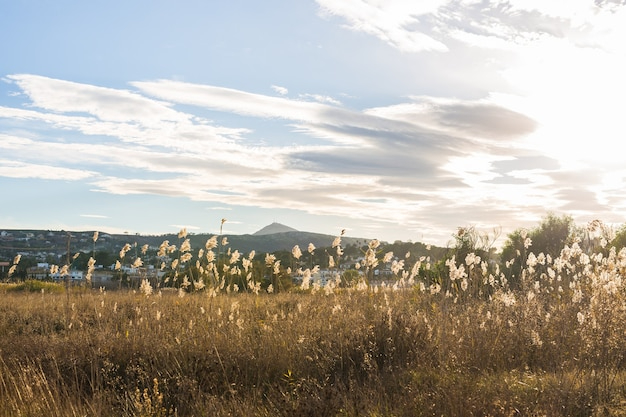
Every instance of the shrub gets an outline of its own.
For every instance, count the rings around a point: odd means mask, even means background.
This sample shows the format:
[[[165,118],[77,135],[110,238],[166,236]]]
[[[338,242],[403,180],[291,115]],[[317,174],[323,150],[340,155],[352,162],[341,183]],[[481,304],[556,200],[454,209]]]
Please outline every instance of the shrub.
[[[28,280],[13,284],[3,284],[1,288],[8,292],[35,292],[58,293],[63,292],[65,289],[63,284],[60,284],[51,282],[35,280]]]

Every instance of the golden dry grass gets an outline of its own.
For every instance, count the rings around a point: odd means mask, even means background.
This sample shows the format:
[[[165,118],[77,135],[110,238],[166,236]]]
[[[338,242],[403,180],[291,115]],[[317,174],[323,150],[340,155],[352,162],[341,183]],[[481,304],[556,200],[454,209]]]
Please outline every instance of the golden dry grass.
[[[600,314],[601,327],[586,326],[577,319],[581,306],[548,293],[528,296],[496,294],[490,299],[466,299],[462,303],[442,294],[431,294],[412,289],[397,291],[358,291],[347,289],[326,293],[234,294],[209,297],[205,292],[179,297],[175,291],[148,296],[124,291],[63,294],[47,293],[3,293],[0,305],[0,415],[146,415],[260,415],[360,416],[461,415],[619,415],[624,398],[623,343],[626,328],[624,310],[614,307],[617,299],[624,301],[621,289],[607,305],[592,313],[590,303],[583,314]]]
[[[426,264],[410,266],[388,254],[376,253],[377,240],[367,246],[361,272],[363,278],[370,276],[374,263],[390,262],[394,271],[393,285],[368,286],[362,278],[346,289],[337,282],[269,294],[249,275],[242,280],[239,293],[232,278],[252,267],[234,252],[227,253],[229,265],[217,267],[218,257],[200,258],[196,274],[189,279],[176,262],[171,275],[180,288],[160,288],[144,281],[139,291],[108,291],[92,290],[52,291],[50,287],[36,292],[0,290],[0,416],[171,416],[434,416],[447,415],[492,416],[593,416],[626,414],[626,288],[622,278],[626,272],[626,250],[603,249],[588,254],[575,243],[555,257],[530,252],[516,259],[522,270],[514,289],[494,266],[470,252],[462,259],[452,258],[433,270]],[[270,256],[265,266],[278,277],[284,267]],[[208,255],[216,247],[206,245]]]

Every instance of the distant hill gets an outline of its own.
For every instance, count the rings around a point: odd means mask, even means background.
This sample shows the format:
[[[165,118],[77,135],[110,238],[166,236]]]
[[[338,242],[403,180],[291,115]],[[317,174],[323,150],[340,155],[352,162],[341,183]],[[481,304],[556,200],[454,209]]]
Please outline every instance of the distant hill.
[[[13,230],[0,230],[0,261],[11,261],[16,254],[31,256],[41,261],[51,258],[65,259],[69,242],[71,254],[82,252],[90,254],[94,251],[103,251],[111,253],[116,256],[120,249],[127,243],[133,247],[132,254],[139,251],[142,246],[148,244],[154,251],[163,241],[168,240],[170,245],[180,246],[183,240],[178,238],[177,234],[149,235],[112,234],[100,232],[97,241],[93,243],[93,231]],[[336,236],[324,234],[299,231],[275,222],[253,234],[233,235],[225,234],[229,244],[221,250],[237,250],[244,255],[254,250],[257,254],[291,250],[297,244],[304,253],[311,242],[318,249],[330,248]],[[445,248],[426,249],[426,245],[419,243],[409,243],[395,242],[386,249],[398,254],[410,253],[415,256],[419,255],[430,256],[434,259],[439,259],[447,253]],[[213,235],[205,233],[199,234],[188,234],[193,253],[197,253]],[[345,250],[352,245],[361,247],[369,242],[370,238],[359,238],[343,236],[341,244]]]
[[[70,253],[81,251],[89,253],[93,250],[105,250],[117,253],[127,242],[132,245],[136,242],[139,248],[145,244],[157,249],[163,241],[168,240],[170,244],[179,246],[182,242],[176,234],[150,235],[111,234],[104,232],[100,232],[97,242],[92,242],[93,231],[12,230],[4,230],[0,236],[0,259],[12,259],[16,253],[32,254],[44,258],[46,254],[55,255],[61,255],[67,253],[68,235],[71,236],[70,247]],[[252,234],[236,235],[225,234],[228,240],[228,246],[233,250],[237,249],[244,254],[253,250],[259,253],[270,253],[283,250],[290,251],[294,245],[299,245],[304,252],[310,242],[319,248],[331,246],[335,236],[317,233],[303,232],[278,223],[273,223]],[[193,251],[204,248],[206,242],[214,234],[188,234]],[[345,237],[342,238],[342,247],[355,243],[364,244],[370,239]]]
[[[273,252],[283,250],[290,251],[295,245],[299,245],[304,252],[309,243],[313,243],[316,247],[330,247],[336,236],[317,233],[305,232],[295,230],[291,231],[259,235],[255,234],[237,235],[229,235],[228,240],[232,249],[238,249],[243,252],[247,252],[251,250],[258,252]],[[342,246],[359,243],[364,245],[370,239],[347,237],[342,238]]]
[[[267,226],[252,234],[254,236],[258,236],[269,235],[278,233],[299,232],[295,229],[275,222]]]

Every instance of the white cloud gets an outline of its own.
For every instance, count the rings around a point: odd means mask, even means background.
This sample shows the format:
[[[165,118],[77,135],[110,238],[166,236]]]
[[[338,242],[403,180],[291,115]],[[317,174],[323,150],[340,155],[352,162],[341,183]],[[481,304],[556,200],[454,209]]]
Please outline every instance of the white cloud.
[[[0,159],[0,177],[21,178],[34,178],[52,180],[82,180],[93,177],[96,173],[85,170],[46,165],[33,164],[4,159]]]
[[[437,11],[442,5],[446,4],[448,0],[426,0],[420,1],[388,0],[384,1],[372,0],[353,0],[347,1],[317,0],[323,14],[340,16],[347,20],[349,29],[367,33],[376,37],[403,51],[411,52],[428,51],[448,51],[447,47],[441,42],[419,30],[420,26],[420,17]]]
[[[271,88],[280,95],[283,96],[287,95],[288,94],[288,90],[287,88],[275,85],[272,85]]]
[[[179,230],[185,229],[192,230],[200,230],[201,228],[197,226],[188,225],[172,224],[170,226],[175,228]]]
[[[131,123],[126,119],[111,117],[106,120],[91,116],[70,116],[62,113],[88,113],[94,109],[102,109],[108,106],[115,107],[111,102],[117,90],[107,89],[107,97],[93,96],[89,102],[73,103],[70,108],[65,104],[71,101],[71,94],[66,92],[66,99],[54,98],[48,99],[47,95],[59,96],[54,89],[60,85],[59,80],[36,76],[36,82],[28,82],[30,76],[19,76],[28,86],[28,96],[39,103],[47,103],[44,107],[47,111],[28,110],[0,107],[0,118],[43,122],[63,131],[74,131],[90,136],[104,136],[138,145],[134,149],[122,144],[107,144],[83,142],[71,143],[66,140],[47,140],[37,141],[13,136],[2,141],[0,147],[20,147],[24,154],[33,150],[27,147],[36,145],[41,148],[34,155],[54,155],[54,160],[75,160],[77,155],[81,155],[81,162],[98,164],[119,162],[123,166],[135,166],[157,171],[170,170],[178,166],[184,172],[195,172],[193,166],[208,160],[221,164],[232,164],[239,167],[264,169],[269,166],[280,166],[280,149],[268,150],[248,148],[237,143],[242,134],[248,133],[248,129],[233,129],[212,125],[207,121],[193,115],[176,112],[179,116],[177,121],[172,121],[164,114],[165,120],[158,120],[158,114],[136,113]],[[124,103],[127,96],[123,90],[119,95],[120,108],[131,105],[136,98]],[[96,87],[71,83],[74,91],[90,91]],[[149,102],[158,103],[151,99],[132,93],[150,108]],[[176,151],[177,160],[173,162],[171,151]],[[253,151],[256,157],[250,159],[247,155]],[[159,103],[157,106],[171,110]]]
[[[463,1],[441,0],[410,2],[399,0],[386,1],[368,0],[355,0],[338,2],[330,0],[317,0],[322,15],[340,17],[346,20],[348,28],[377,37],[395,48],[405,52],[439,51],[459,54],[459,50],[452,41],[460,41],[471,47],[524,53],[523,49],[546,37],[567,38],[571,43],[586,47],[590,46],[623,51],[623,40],[626,33],[626,9],[623,4],[609,1],[601,2],[590,0],[515,0]]]
[[[574,26],[580,26],[594,19],[594,17],[598,12],[598,7],[593,0],[554,0],[550,1],[534,0],[506,0],[511,14],[519,13],[521,11],[531,12],[535,11],[544,16],[569,20]]]
[[[332,97],[318,94],[303,94],[299,96],[306,100],[311,99],[321,103],[326,103],[337,106],[341,106],[343,104],[339,101]]]
[[[150,122],[154,123],[173,122],[181,122],[187,120],[187,116],[170,108],[164,103],[149,99],[129,91],[101,87],[27,74],[18,74],[5,77],[20,87],[31,100],[33,106],[52,111],[68,113],[73,112],[90,114],[103,121],[122,122]]]
[[[33,141],[29,139],[13,135],[0,134],[0,148],[7,150],[12,150],[20,148],[27,147],[34,145]],[[2,109],[0,106],[0,118],[2,114]]]
[[[321,105],[313,102],[291,100],[286,98],[269,96],[233,89],[206,85],[202,85],[165,80],[153,81],[132,82],[131,84],[146,94],[164,100],[192,105],[249,116],[271,118],[280,118],[296,120],[312,120],[320,110],[325,108]]]

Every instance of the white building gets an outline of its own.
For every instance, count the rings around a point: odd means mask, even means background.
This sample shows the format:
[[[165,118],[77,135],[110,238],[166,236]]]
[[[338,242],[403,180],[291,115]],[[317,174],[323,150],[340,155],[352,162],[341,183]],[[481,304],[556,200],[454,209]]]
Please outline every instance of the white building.
[[[70,270],[68,274],[70,279],[73,281],[76,281],[83,280],[83,271],[74,270]],[[61,275],[60,273],[56,272],[57,273],[50,274],[49,277],[54,280],[57,281],[62,281],[66,280],[68,276],[66,275]]]

